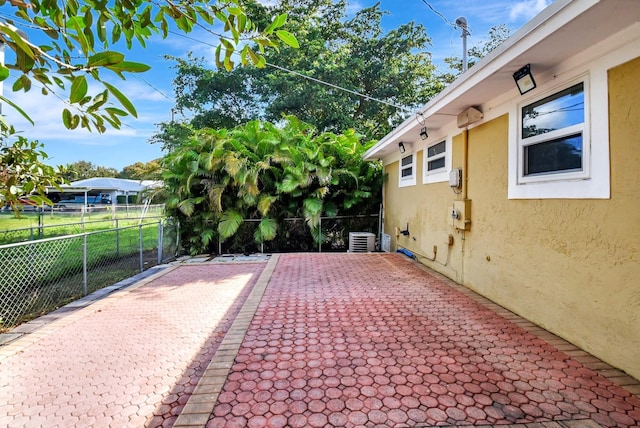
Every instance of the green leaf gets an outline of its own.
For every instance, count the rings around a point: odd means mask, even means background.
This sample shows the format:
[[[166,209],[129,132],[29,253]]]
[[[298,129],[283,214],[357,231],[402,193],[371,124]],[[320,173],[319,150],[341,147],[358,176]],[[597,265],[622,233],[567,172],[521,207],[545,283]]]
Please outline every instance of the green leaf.
[[[224,240],[234,235],[237,231],[239,227],[243,222],[242,215],[236,211],[232,210],[228,210],[222,214],[220,223],[218,225],[218,230],[220,238]]]
[[[33,60],[35,56],[31,48],[25,41],[23,37],[19,35],[19,33],[11,28],[6,24],[4,22],[0,22],[0,32],[4,33],[7,36],[17,45],[18,49],[15,51],[21,51]]]
[[[0,101],[1,101],[9,105],[13,108],[19,113],[27,120],[33,125],[35,125],[34,121],[30,118],[26,112],[25,112],[17,105],[10,100],[6,98],[2,95],[0,95]]]
[[[75,77],[72,83],[70,93],[70,100],[71,104],[80,102],[86,95],[88,90],[88,84],[84,75],[80,75]]]
[[[277,37],[289,46],[295,48],[299,48],[299,44],[295,36],[289,32],[284,30],[277,30],[276,33]]]
[[[94,55],[88,58],[87,67],[102,67],[116,64],[120,63],[124,60],[124,56],[122,53],[110,51],[106,51]]]
[[[259,224],[258,228],[254,236],[258,242],[268,241],[272,240],[276,237],[277,231],[277,224],[275,220],[271,218],[263,218]]]
[[[323,205],[323,201],[321,199],[313,198],[308,198],[303,201],[304,210],[308,213],[314,215],[319,214],[322,210]]]
[[[257,207],[258,211],[262,216],[266,216],[268,213],[272,204],[278,199],[276,196],[262,195],[261,195],[258,200]]]
[[[127,116],[127,113],[124,111],[123,110],[112,107],[108,107],[104,109],[113,117],[118,116],[123,116],[121,117]]]
[[[259,68],[264,68],[266,65],[266,60],[263,55],[258,56],[252,49],[247,46],[246,45],[246,49],[254,65]]]
[[[286,22],[287,18],[287,14],[283,12],[283,14],[278,15],[272,22],[264,31],[265,34],[272,34],[274,30],[283,26]]]
[[[8,78],[10,74],[10,70],[2,64],[0,64],[0,81],[3,81]]]
[[[195,210],[195,205],[193,200],[191,199],[185,199],[187,200],[180,201],[178,204],[178,208],[185,216],[190,217],[193,213]]]
[[[64,126],[68,129],[71,129],[72,117],[72,116],[71,112],[67,109],[65,108],[62,113],[62,117]]]
[[[144,72],[148,71],[151,67],[147,64],[125,61],[124,61],[117,64],[106,66],[107,69],[117,72],[126,72],[137,73]]]
[[[125,95],[121,92],[114,86],[106,82],[103,82],[104,86],[108,89],[111,94],[115,96],[125,109],[133,116],[137,118],[137,113],[135,108]]]

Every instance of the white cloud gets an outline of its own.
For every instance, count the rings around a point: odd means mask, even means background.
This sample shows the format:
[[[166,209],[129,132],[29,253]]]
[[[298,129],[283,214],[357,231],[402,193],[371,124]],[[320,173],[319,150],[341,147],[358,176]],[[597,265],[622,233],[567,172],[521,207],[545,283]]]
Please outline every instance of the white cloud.
[[[511,7],[509,17],[510,21],[516,21],[520,19],[529,20],[539,13],[551,3],[551,0],[526,0],[515,4]]]
[[[155,123],[168,119],[169,113],[160,119],[158,115],[144,115],[145,106],[141,103],[135,104],[139,112],[139,118],[127,117],[123,118],[123,125],[120,130],[108,129],[106,134],[100,134],[95,131],[89,132],[84,129],[68,130],[62,123],[62,111],[67,105],[59,98],[53,95],[43,96],[36,87],[26,94],[21,92],[16,93],[12,92],[4,94],[10,97],[13,102],[26,112],[35,124],[29,123],[25,118],[12,108],[8,106],[3,106],[3,113],[8,121],[25,137],[43,142],[54,140],[74,141],[78,143],[92,145],[110,145],[109,140],[115,138],[135,138],[146,139],[151,133]],[[99,86],[91,84],[90,93],[96,93]],[[133,94],[137,86],[134,81],[132,86],[126,90],[132,90]],[[167,112],[172,104],[168,102]],[[137,99],[141,98],[139,91]]]
[[[348,16],[352,16],[366,6],[362,5],[359,1],[350,1],[347,5],[346,9],[347,13]]]

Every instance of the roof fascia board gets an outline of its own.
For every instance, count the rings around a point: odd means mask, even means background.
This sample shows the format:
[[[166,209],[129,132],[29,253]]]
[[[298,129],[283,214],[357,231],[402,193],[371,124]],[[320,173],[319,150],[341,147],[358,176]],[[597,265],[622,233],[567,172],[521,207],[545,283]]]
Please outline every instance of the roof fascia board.
[[[421,112],[425,119],[438,113],[454,100],[462,96],[469,90],[490,76],[536,44],[559,29],[565,24],[600,2],[601,0],[557,0],[517,31],[500,45],[454,81],[435,97],[425,104]],[[390,144],[410,130],[415,126],[413,115],[384,137],[363,155],[363,159],[374,159],[377,152]]]

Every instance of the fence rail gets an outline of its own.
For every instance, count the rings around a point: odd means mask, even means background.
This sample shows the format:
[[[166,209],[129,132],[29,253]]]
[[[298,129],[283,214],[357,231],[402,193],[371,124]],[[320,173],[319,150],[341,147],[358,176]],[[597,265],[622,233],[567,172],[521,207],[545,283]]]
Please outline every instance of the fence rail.
[[[60,223],[44,225],[42,221],[36,225],[32,225],[28,227],[0,230],[0,244],[8,244],[47,238],[77,234],[95,230],[116,229],[127,226],[132,226],[144,223],[156,223],[164,217],[156,216],[136,218],[118,218],[98,220],[92,220],[69,223]]]
[[[150,267],[175,257],[178,246],[179,224],[171,219],[167,220],[117,228],[0,246],[0,330],[12,327],[32,318],[50,311],[68,302],[129,277]]]
[[[261,220],[245,219],[234,236],[223,242],[217,242],[217,253],[222,254],[226,253],[283,252],[308,252],[347,251],[349,244],[349,232],[370,232],[379,235],[380,213],[375,214],[350,216],[321,217],[317,236],[313,236],[311,230],[303,218],[290,218],[284,219],[285,226],[280,228],[275,239],[260,244],[255,242],[254,234]],[[213,223],[212,228],[218,228]]]

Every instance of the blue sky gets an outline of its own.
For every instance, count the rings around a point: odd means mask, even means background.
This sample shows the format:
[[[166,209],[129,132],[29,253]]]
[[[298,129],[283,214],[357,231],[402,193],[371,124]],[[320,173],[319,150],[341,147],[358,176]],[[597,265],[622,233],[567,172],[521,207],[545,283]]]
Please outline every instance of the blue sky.
[[[171,62],[164,60],[164,54],[182,57],[192,50],[196,55],[213,59],[213,48],[176,35],[172,35],[167,39],[155,38],[149,42],[146,49],[137,49],[126,54],[128,60],[143,62],[153,67],[149,72],[130,77],[125,81],[117,79],[111,80],[127,95],[137,108],[138,118],[126,118],[121,130],[108,130],[105,134],[89,133],[83,130],[68,131],[61,124],[62,102],[54,97],[42,97],[36,87],[26,94],[5,90],[4,94],[23,108],[35,121],[34,127],[9,109],[4,107],[3,113],[28,139],[36,139],[45,145],[45,150],[49,155],[48,163],[54,165],[70,163],[81,160],[89,161],[96,165],[120,169],[137,161],[146,162],[162,156],[159,144],[148,144],[149,137],[155,133],[157,123],[170,120],[173,103],[172,81],[175,74]],[[456,29],[428,7],[427,3],[452,23],[460,16],[466,17],[471,35],[468,40],[468,48],[486,42],[488,30],[493,26],[503,24],[515,31],[553,1],[550,0],[381,0],[381,9],[389,12],[382,19],[383,30],[387,31],[412,20],[423,24],[432,40],[431,50],[435,64],[441,64],[443,58],[454,55],[461,56],[460,30]],[[376,0],[349,0],[350,13],[375,4]],[[192,38],[218,43],[204,35],[193,33]],[[13,84],[13,75],[8,84]]]

